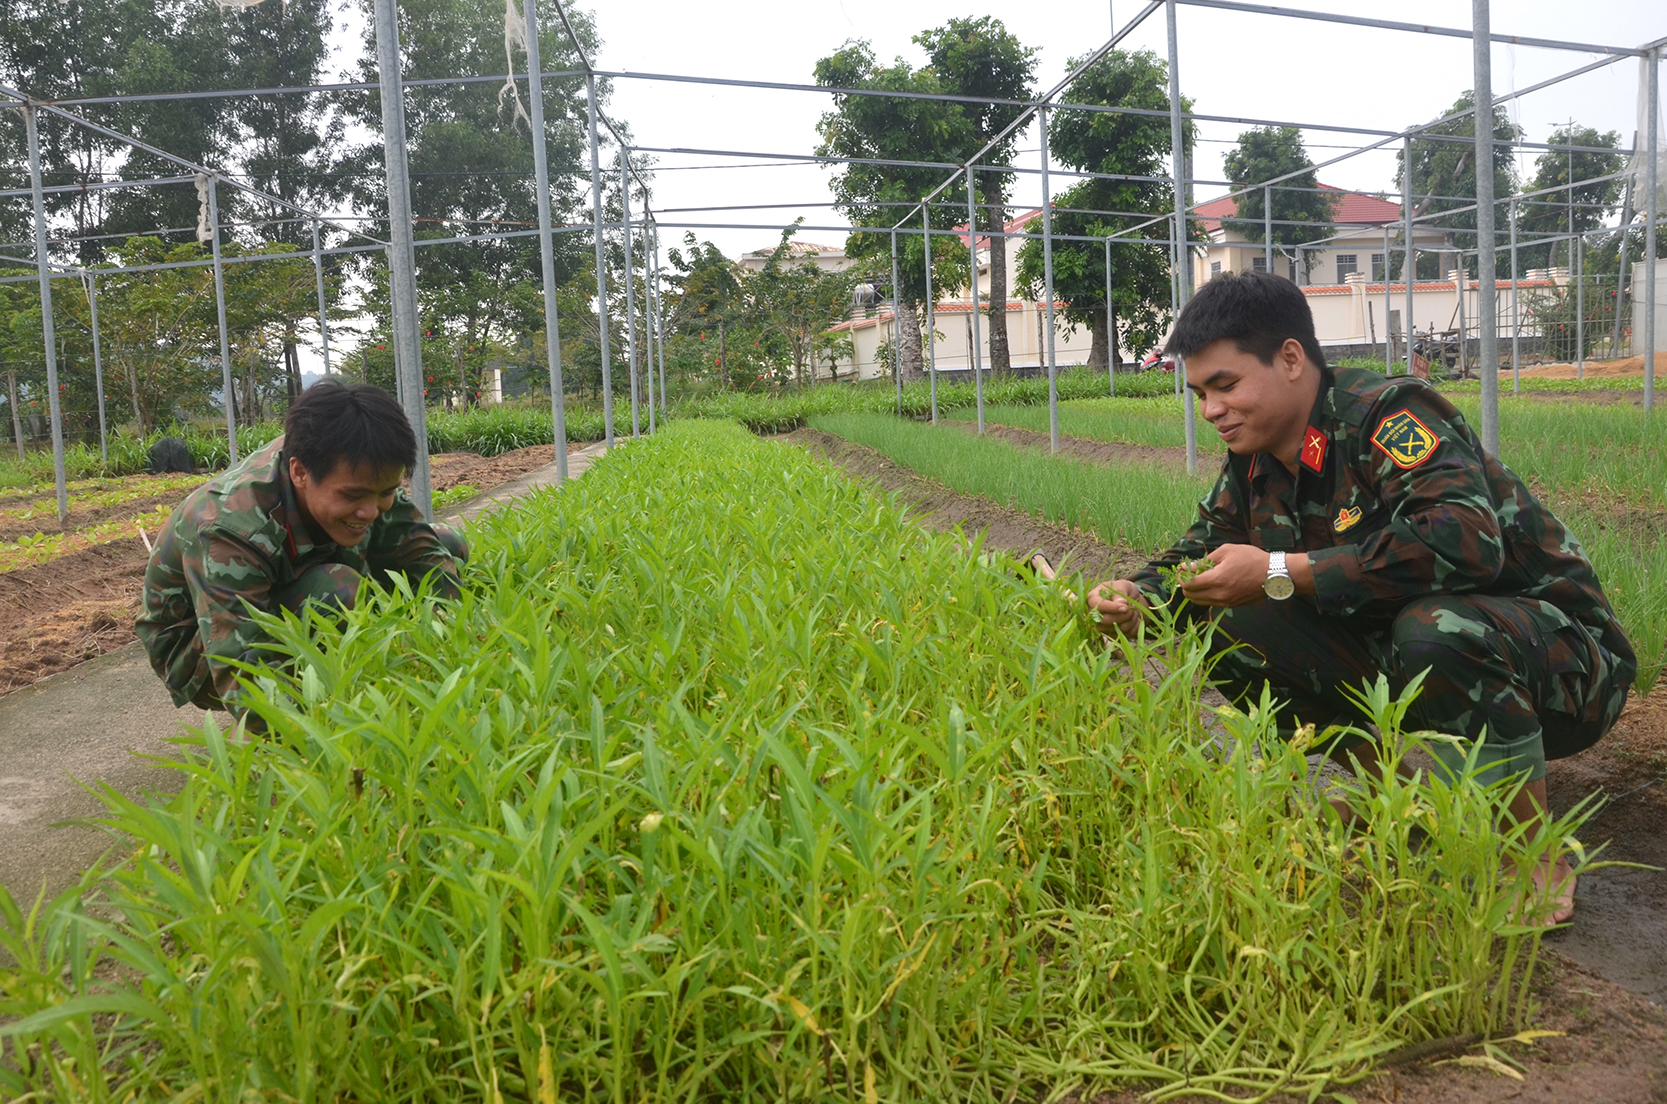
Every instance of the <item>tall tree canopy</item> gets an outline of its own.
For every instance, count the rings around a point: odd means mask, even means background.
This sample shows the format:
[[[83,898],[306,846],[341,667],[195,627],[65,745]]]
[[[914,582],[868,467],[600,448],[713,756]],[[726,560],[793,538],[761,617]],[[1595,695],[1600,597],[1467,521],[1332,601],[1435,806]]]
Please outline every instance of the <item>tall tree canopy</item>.
[[[1056,159],[1075,170],[1125,176],[1125,180],[1085,179],[1057,197],[1053,226],[1055,234],[1103,237],[1174,211],[1174,191],[1168,181],[1138,178],[1168,177],[1172,144],[1169,117],[1061,110],[1053,112],[1049,129],[1050,150]],[[1067,303],[1066,318],[1073,324],[1089,326],[1092,336],[1090,364],[1104,368],[1113,349],[1136,352],[1156,342],[1169,324],[1170,259],[1165,245],[1112,244],[1112,295],[1118,336],[1107,329],[1104,245],[1098,241],[1054,241],[1054,293]],[[1063,95],[1066,102],[1169,111],[1167,64],[1150,51],[1112,51],[1086,70]],[[1019,251],[1019,278],[1028,291],[1039,296],[1043,285],[1042,244],[1032,238]],[[1132,236],[1168,237],[1165,224],[1159,223]],[[1189,153],[1194,137],[1190,123],[1183,137]],[[1196,241],[1196,223],[1188,237]]]
[[[1598,132],[1595,128],[1573,125],[1555,129],[1546,143],[1553,147],[1589,147],[1585,149],[1547,149],[1535,160],[1535,172],[1524,191],[1561,190],[1520,202],[1518,213],[1518,236],[1542,237],[1592,231],[1601,225],[1620,203],[1623,181],[1595,179],[1621,172],[1626,160],[1620,153],[1592,152],[1592,148],[1618,150],[1620,138],[1618,132]],[[1545,243],[1519,250],[1519,264],[1525,269],[1569,264],[1570,252],[1567,241]]]
[[[832,109],[819,120],[820,155],[883,160],[953,163],[971,153],[972,124],[954,103],[912,98],[834,94]],[[906,204],[918,201],[945,179],[949,170],[940,167],[846,164],[837,169],[832,186],[839,207],[857,227],[875,228],[851,234],[845,250],[850,257],[880,261],[880,272],[889,279],[890,235],[884,230],[901,221],[923,228],[921,211],[910,212]],[[821,86],[944,94],[945,86],[931,65],[916,69],[899,57],[889,65],[879,63],[868,42],[852,41],[816,64],[815,79]],[[917,379],[923,371],[919,309],[926,296],[925,247],[920,233],[899,234],[899,333],[905,377]],[[932,244],[934,295],[950,292],[967,283],[967,248],[947,232]],[[964,220],[965,205],[943,195],[930,207],[930,226],[946,232]]]
[[[1410,187],[1415,217],[1437,215],[1423,224],[1444,229],[1450,248],[1476,249],[1474,196],[1476,191],[1475,122],[1471,114],[1433,126],[1411,141]],[[1512,145],[1521,138],[1521,129],[1511,122],[1503,107],[1495,106],[1493,124],[1493,172],[1495,197],[1502,200],[1518,188]],[[1426,253],[1420,255],[1418,278],[1437,278],[1452,266],[1452,258]],[[1440,118],[1474,108],[1474,93],[1466,91]],[[1404,151],[1398,155],[1396,186],[1404,189],[1409,177]],[[1506,227],[1507,206],[1501,201],[1496,208],[1495,227]],[[1475,268],[1473,256],[1466,269]]]
[[[966,140],[974,145],[963,154],[963,159],[991,141],[1017,119],[1024,109],[1016,104],[994,102],[1032,99],[1037,50],[1023,45],[997,18],[987,17],[952,19],[945,25],[914,37],[925,50],[944,90],[957,95],[988,98],[991,102],[954,105],[967,125]],[[989,287],[985,310],[988,320],[990,368],[999,374],[1009,371],[1010,361],[1006,313],[1008,243],[1000,232],[1005,228],[1011,174],[993,171],[974,174],[984,229],[989,231]],[[1011,165],[1018,129],[980,158],[982,164],[1001,166]]]
[[[1236,147],[1228,152],[1224,160],[1225,175],[1235,188],[1252,188],[1249,192],[1234,199],[1238,219],[1227,220],[1227,224],[1253,242],[1264,242],[1266,206],[1264,189],[1254,186],[1289,173],[1299,174],[1266,190],[1271,194],[1272,242],[1289,248],[1329,236],[1337,202],[1335,194],[1321,190],[1298,128],[1269,126],[1240,133]],[[1294,250],[1282,249],[1283,255],[1294,256]]]

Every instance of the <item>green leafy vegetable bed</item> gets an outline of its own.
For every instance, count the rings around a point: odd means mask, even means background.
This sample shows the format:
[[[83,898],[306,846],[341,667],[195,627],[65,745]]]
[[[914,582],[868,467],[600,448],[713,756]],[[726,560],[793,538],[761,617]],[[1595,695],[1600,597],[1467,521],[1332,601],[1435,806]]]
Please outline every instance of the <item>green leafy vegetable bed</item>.
[[[1317,1093],[1363,1075],[1375,1055],[1427,1038],[1514,1029],[1537,938],[1513,928],[1488,827],[1498,793],[1394,784],[1354,796],[1371,826],[1349,844],[1314,801],[1302,756],[1269,741],[1260,717],[1228,716],[1237,751],[1224,756],[1206,731],[1196,641],[1167,638],[1110,652],[1056,591],[934,534],[801,452],[717,423],[682,423],[599,462],[584,478],[474,527],[466,596],[456,606],[394,594],[329,625],[279,627],[298,671],[293,683],[265,682],[266,740],[194,735],[182,793],[142,804],[106,793],[109,825],[135,842],[121,867],[29,915],[5,900],[0,945],[18,967],[0,968],[0,1086],[8,1098],[221,1101],[1012,1100],[1140,1083],[1166,1092],[1287,1089]],[[1395,706],[1380,700],[1375,713],[1393,735]]]

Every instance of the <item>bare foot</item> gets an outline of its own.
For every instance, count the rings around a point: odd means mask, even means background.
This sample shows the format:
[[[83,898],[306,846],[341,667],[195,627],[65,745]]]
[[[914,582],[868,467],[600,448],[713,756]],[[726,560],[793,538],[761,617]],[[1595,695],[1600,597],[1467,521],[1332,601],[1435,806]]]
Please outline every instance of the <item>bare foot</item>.
[[[1536,923],[1548,927],[1569,922],[1575,914],[1575,893],[1578,880],[1566,858],[1559,856],[1554,863],[1538,862],[1532,871],[1533,892],[1518,920],[1523,922]]]

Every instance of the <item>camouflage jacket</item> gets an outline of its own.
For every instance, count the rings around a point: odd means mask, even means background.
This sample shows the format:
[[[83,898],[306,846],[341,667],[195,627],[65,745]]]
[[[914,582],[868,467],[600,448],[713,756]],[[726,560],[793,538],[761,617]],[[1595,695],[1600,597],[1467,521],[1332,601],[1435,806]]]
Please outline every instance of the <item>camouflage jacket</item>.
[[[1513,472],[1487,453],[1457,408],[1421,380],[1352,369],[1327,372],[1307,426],[1296,477],[1270,454],[1228,455],[1214,489],[1200,504],[1199,518],[1175,545],[1132,577],[1151,601],[1166,602],[1170,596],[1157,568],[1200,557],[1217,546],[1236,543],[1306,553],[1313,568],[1316,606],[1324,614],[1383,623],[1413,598],[1441,591],[1541,599],[1584,627],[1628,669],[1622,682],[1630,681],[1636,659],[1579,543]]]
[[[360,543],[350,548],[314,539],[296,503],[281,436],[194,491],[177,508],[157,540],[147,567],[137,632],[177,705],[222,703],[235,710],[236,672],[226,661],[244,658],[268,639],[250,618],[249,611],[274,612],[273,592],[289,585],[306,569],[320,564],[341,563],[373,578],[402,573],[415,585],[435,571],[439,592],[455,598],[459,584],[459,568],[404,490],[397,491],[393,506],[378,517]]]

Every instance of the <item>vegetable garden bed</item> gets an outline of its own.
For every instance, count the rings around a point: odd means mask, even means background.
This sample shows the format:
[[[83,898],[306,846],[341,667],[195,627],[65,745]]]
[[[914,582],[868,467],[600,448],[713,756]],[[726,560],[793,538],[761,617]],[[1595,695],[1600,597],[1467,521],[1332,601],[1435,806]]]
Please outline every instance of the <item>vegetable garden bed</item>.
[[[184,791],[143,805],[110,794],[108,825],[136,841],[120,867],[85,882],[101,899],[94,921],[71,894],[32,923],[8,909],[7,949],[25,968],[4,977],[9,1092],[64,1091],[71,1061],[77,1082],[128,1100],[168,1099],[191,1083],[207,1098],[370,1099],[1013,1099],[1144,1086],[1168,1097],[1195,1091],[1336,1091],[1406,1044],[1526,1026],[1539,933],[1511,925],[1519,891],[1489,842],[1495,792],[1395,783],[1357,795],[1371,830],[1348,842],[1315,805],[1301,754],[1266,740],[1265,718],[1203,710],[1197,641],[1167,637],[1111,652],[1056,591],[915,525],[817,461],[721,425],[683,424],[602,460],[578,483],[477,524],[469,588],[456,606],[398,594],[353,610],[344,626],[278,626],[298,665],[294,682],[262,682],[268,741],[243,741],[210,729],[191,741]],[[1396,706],[1378,699],[1374,715],[1392,735]],[[1210,725],[1236,738],[1224,758]]]

